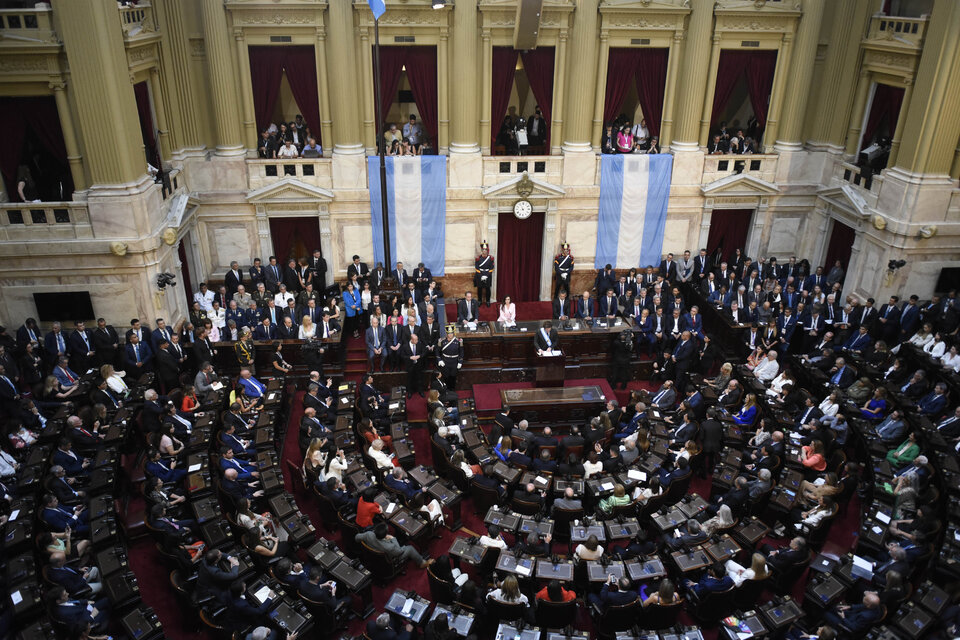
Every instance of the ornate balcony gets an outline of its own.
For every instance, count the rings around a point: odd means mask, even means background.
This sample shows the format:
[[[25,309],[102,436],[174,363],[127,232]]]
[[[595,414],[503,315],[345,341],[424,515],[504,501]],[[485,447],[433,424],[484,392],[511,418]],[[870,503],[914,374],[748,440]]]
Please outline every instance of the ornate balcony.
[[[18,203],[0,203],[0,242],[17,242],[44,241],[90,239],[94,237],[86,204],[82,202],[64,202]],[[22,244],[8,246],[22,251]]]

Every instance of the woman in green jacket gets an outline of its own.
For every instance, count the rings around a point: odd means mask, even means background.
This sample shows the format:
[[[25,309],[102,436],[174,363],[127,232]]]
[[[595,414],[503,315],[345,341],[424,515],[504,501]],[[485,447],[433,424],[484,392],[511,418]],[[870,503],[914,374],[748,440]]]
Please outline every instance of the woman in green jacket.
[[[915,432],[911,432],[906,440],[898,447],[888,452],[886,459],[892,465],[897,468],[908,465],[920,454],[920,448],[916,441],[916,436]]]

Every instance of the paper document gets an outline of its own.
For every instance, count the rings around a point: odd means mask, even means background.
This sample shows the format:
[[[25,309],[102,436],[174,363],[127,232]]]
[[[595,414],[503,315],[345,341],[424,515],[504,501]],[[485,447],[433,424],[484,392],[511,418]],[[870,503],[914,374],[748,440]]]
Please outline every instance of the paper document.
[[[401,615],[405,616],[409,615],[413,607],[414,603],[414,599],[407,598],[401,610]]]
[[[604,490],[609,491],[614,489],[614,483],[610,482],[605,482],[601,484],[601,488]]]
[[[632,480],[636,480],[642,482],[646,480],[646,475],[644,472],[634,469],[630,469],[627,474],[628,478]]]
[[[213,390],[216,391],[223,389],[223,385],[220,381],[216,381],[210,385]]]
[[[24,600],[19,590],[17,590],[11,594],[11,599],[14,606],[19,604]]]
[[[263,603],[267,602],[270,598],[270,588],[267,586],[263,586],[254,594],[256,599],[260,602]]]
[[[522,565],[518,564],[516,567],[516,572],[520,574],[525,576],[529,576],[532,571],[530,567],[526,567]]]
[[[188,472],[192,473],[198,471],[202,468],[202,464],[198,463],[194,464],[193,464],[188,467]]]

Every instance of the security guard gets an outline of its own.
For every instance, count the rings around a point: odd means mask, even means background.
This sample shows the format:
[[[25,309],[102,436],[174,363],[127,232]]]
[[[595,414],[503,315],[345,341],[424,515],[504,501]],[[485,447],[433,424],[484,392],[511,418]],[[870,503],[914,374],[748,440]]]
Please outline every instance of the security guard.
[[[244,326],[241,330],[240,339],[235,343],[234,348],[239,364],[241,368],[249,368],[252,374],[256,376],[255,367],[255,347],[249,327]]]
[[[475,270],[474,283],[477,288],[478,302],[490,307],[492,279],[494,268],[494,260],[493,256],[489,255],[489,244],[484,241],[481,245],[481,254],[475,259]]]
[[[574,258],[570,252],[570,245],[565,242],[561,244],[561,253],[556,256],[554,262],[554,268],[556,279],[556,284],[554,294],[555,299],[561,290],[566,290],[569,294],[571,283],[571,275],[574,268]]]
[[[463,356],[462,339],[455,337],[455,324],[448,324],[446,327],[446,337],[438,344],[437,363],[438,370],[442,372],[442,376],[446,385],[452,390],[456,390],[456,380],[458,372],[463,363]]]

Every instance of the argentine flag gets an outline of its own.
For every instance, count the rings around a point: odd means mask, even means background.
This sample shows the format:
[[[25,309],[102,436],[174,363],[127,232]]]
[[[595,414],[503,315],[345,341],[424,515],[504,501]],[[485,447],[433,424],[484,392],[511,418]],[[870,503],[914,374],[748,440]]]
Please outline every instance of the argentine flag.
[[[395,268],[396,261],[402,261],[408,273],[421,261],[436,276],[444,276],[445,240],[446,156],[386,156],[386,196],[389,212],[390,251],[393,264],[383,264],[388,272]],[[384,262],[382,211],[379,158],[371,155],[368,159],[368,169],[374,254],[375,261]]]
[[[660,264],[672,171],[672,154],[603,154],[601,158],[601,175],[598,228],[594,267],[599,269],[610,263],[616,269]]]
[[[385,4],[385,0],[368,0],[368,5],[372,12],[376,20],[377,20],[384,14],[386,9]]]

